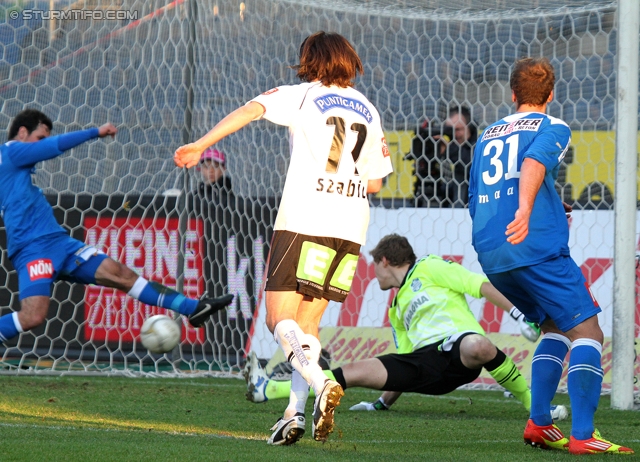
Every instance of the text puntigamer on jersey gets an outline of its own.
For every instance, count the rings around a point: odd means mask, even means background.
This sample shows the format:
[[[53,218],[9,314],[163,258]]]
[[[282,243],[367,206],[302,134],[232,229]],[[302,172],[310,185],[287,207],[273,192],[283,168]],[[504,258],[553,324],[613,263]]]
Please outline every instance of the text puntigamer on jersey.
[[[346,109],[354,112],[362,116],[368,123],[372,123],[373,117],[366,105],[357,99],[349,98],[335,94],[329,94],[314,99],[314,102],[322,114],[329,110],[337,107]]]

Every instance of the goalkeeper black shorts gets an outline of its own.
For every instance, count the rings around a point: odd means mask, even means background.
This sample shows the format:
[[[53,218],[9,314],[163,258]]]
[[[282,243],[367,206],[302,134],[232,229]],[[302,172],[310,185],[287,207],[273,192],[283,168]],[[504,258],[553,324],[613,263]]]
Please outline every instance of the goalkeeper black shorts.
[[[482,368],[470,369],[463,365],[460,358],[460,343],[465,336],[473,333],[461,334],[457,339],[449,351],[441,351],[439,347],[443,342],[439,342],[423,347],[408,354],[390,354],[376,357],[382,362],[388,373],[387,381],[382,389],[386,391],[411,392],[433,395],[440,395],[448,393],[463,385],[467,384],[473,381],[480,375]]]

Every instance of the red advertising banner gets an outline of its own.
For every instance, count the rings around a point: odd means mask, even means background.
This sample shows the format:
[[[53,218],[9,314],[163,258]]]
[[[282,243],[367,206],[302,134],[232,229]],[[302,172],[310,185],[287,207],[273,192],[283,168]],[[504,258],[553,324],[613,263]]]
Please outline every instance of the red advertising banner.
[[[178,227],[178,218],[165,218],[157,217],[147,218],[133,217],[121,218],[88,216],[84,218],[85,242],[104,252],[112,258],[126,265],[148,280],[157,282],[175,289],[180,238]],[[91,285],[86,287],[85,300],[85,316],[84,335],[86,340],[117,342],[130,342],[138,338],[141,326],[145,319],[156,314],[174,314],[170,310],[146,305],[119,291]],[[204,292],[203,273],[203,240],[204,228],[201,220],[189,219],[186,235],[184,283],[184,294],[188,297],[197,298]],[[206,333],[204,329],[193,329],[185,319],[182,325],[182,341],[200,344],[204,342]]]

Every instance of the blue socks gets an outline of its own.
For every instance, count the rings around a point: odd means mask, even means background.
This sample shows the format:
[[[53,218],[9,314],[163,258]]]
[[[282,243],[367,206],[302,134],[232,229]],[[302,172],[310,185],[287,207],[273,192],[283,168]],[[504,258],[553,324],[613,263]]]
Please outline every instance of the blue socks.
[[[568,373],[568,393],[571,401],[572,423],[572,436],[580,441],[591,438],[594,428],[594,415],[600,399],[601,385],[604,373],[601,367],[602,345],[595,340],[583,338],[570,343],[566,337],[555,334],[545,334],[535,352],[532,362],[532,380],[531,384],[532,402],[530,417],[536,425],[543,426],[550,425],[552,421],[550,414],[550,404],[555,394],[562,372],[563,361],[570,346],[571,348]]]
[[[556,392],[563,370],[563,363],[570,346],[570,342],[565,336],[549,333],[543,336],[535,352],[532,360],[531,385],[532,404],[531,405],[530,417],[536,425],[542,426],[551,425],[552,421],[550,413],[551,402]]]
[[[199,302],[198,300],[191,299],[165,286],[155,282],[150,282],[140,276],[128,294],[134,298],[148,305],[156,306],[172,310],[187,316],[194,312]],[[0,317],[0,344],[16,336],[23,331],[18,320],[18,313],[14,312]]]
[[[571,345],[571,352],[568,373],[568,393],[571,401],[572,421],[572,436],[579,440],[591,439],[594,429],[594,415],[599,402],[602,381],[604,373],[601,367],[601,359],[602,347],[600,343],[594,340],[582,338],[574,341]]]
[[[165,286],[155,282],[148,281],[140,276],[128,294],[132,297],[148,305],[156,306],[172,310],[187,316],[194,312],[199,302],[198,300],[191,299]]]
[[[7,314],[0,317],[0,343],[3,343],[12,338],[16,336],[23,331],[21,327],[17,317],[18,313],[14,311],[13,313]]]

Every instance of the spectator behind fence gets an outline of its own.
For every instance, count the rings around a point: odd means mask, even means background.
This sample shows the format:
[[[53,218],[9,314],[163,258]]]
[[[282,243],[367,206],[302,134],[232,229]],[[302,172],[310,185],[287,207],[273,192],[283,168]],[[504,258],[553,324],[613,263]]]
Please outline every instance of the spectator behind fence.
[[[226,166],[226,157],[224,153],[218,149],[209,148],[203,152],[198,166],[201,174],[201,181],[198,186],[198,192],[202,198],[212,201],[217,204],[226,205],[229,196],[232,192],[231,180],[227,173]]]
[[[441,127],[427,121],[422,125],[412,143],[412,150],[405,158],[416,160],[415,173],[416,179],[414,188],[417,207],[466,207],[468,200],[468,174],[471,162],[473,147],[477,138],[477,128],[472,121],[470,110],[464,106],[451,106],[447,118]]]

